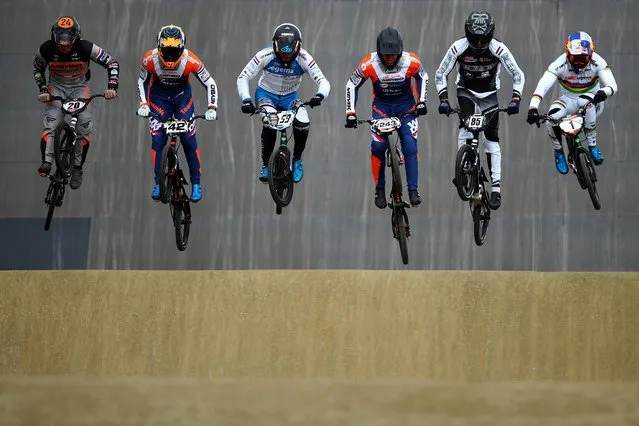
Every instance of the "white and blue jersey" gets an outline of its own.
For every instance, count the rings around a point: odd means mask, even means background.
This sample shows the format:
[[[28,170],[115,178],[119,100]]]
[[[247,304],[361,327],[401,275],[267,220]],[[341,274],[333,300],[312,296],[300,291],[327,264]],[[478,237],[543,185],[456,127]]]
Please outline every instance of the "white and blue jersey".
[[[261,70],[262,74],[258,82],[258,88],[260,95],[269,94],[275,99],[280,99],[296,93],[300,86],[303,74],[308,73],[318,87],[317,94],[327,97],[330,91],[330,84],[313,58],[307,51],[302,48],[290,67],[284,67],[275,54],[272,47],[268,47],[258,52],[248,63],[241,72],[237,80],[238,93],[243,102],[251,99],[249,81],[256,77]]]

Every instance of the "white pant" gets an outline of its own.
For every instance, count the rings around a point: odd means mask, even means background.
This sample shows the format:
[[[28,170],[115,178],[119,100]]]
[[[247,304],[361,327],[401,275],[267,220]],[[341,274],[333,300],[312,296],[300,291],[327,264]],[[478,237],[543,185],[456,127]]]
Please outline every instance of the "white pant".
[[[556,119],[560,119],[568,115],[576,113],[588,100],[579,97],[579,95],[569,95],[565,94],[553,102],[548,111],[557,110],[550,115]],[[591,104],[588,108],[585,117],[584,129],[587,141],[589,146],[596,146],[596,119],[602,112],[604,108],[604,101],[595,106]],[[561,149],[561,143],[557,138],[552,128],[553,124],[547,121],[546,126],[554,148]]]

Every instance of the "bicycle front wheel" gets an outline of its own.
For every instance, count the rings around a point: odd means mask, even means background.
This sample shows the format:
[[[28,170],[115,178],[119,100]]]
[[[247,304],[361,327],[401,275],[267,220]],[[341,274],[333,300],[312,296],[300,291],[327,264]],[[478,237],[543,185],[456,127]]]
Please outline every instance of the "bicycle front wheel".
[[[474,206],[472,211],[472,215],[474,228],[474,237],[475,243],[479,246],[483,245],[486,239],[488,226],[490,219],[490,211],[483,203],[479,203]]]
[[[578,160],[580,171],[583,180],[586,186],[593,205],[596,210],[601,210],[601,205],[598,193],[595,182],[596,182],[596,173],[594,167],[592,163],[588,158],[588,154],[584,151],[578,152]]]
[[[68,123],[62,121],[56,128],[54,134],[54,157],[57,169],[62,177],[69,178],[71,174],[71,170],[74,164],[75,156],[75,132]]]
[[[274,151],[269,159],[268,168],[268,183],[270,192],[275,203],[281,207],[285,207],[289,205],[292,200],[294,187],[293,176],[290,166],[290,151],[285,147],[281,147]]]
[[[162,151],[160,170],[159,174],[160,196],[161,203],[167,204],[171,198],[172,187],[174,180],[174,176],[176,172],[175,167],[176,163],[175,158],[175,151],[171,148],[171,144],[170,142],[165,145]]]
[[[48,210],[45,222],[44,228],[45,232],[49,230],[55,208],[58,203],[58,200],[60,192],[58,187],[55,183],[51,182],[48,189],[47,194],[45,201],[48,205]]]
[[[458,194],[462,201],[468,201],[473,194],[476,182],[476,175],[472,172],[474,160],[474,152],[470,145],[465,144],[460,147],[457,154],[455,166],[455,184]]]
[[[400,250],[402,261],[404,265],[407,265],[409,261],[408,254],[406,224],[404,217],[404,212],[399,211],[397,214],[393,211],[392,217],[394,230],[394,237],[397,238]]]

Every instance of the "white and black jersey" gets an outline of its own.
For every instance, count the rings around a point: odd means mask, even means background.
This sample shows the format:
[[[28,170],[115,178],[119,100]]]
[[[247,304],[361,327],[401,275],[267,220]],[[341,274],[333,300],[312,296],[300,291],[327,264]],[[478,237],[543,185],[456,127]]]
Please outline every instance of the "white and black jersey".
[[[521,96],[525,80],[524,75],[508,48],[500,41],[493,39],[488,48],[481,53],[471,48],[466,38],[458,40],[450,47],[435,74],[435,83],[440,98],[447,98],[447,76],[458,63],[458,75],[456,81],[457,87],[465,88],[478,98],[483,98],[497,91],[500,87],[500,81],[499,76],[502,66],[506,69],[513,79],[513,96]]]

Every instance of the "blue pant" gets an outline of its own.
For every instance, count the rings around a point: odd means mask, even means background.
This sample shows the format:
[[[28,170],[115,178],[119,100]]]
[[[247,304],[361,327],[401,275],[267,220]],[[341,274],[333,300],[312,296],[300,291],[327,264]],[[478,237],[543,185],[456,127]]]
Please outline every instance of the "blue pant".
[[[405,159],[405,166],[408,191],[417,190],[418,186],[418,151],[417,147],[418,125],[417,117],[412,113],[402,119],[402,124],[397,131],[399,135],[401,146]],[[371,161],[373,177],[378,188],[385,188],[385,153],[389,146],[389,138],[388,134],[379,133],[371,131],[372,136],[371,151]],[[414,101],[410,103],[405,102],[395,105],[374,101],[372,117],[375,119],[394,116],[400,118],[407,112],[413,108],[415,104]]]
[[[256,89],[255,96],[256,102],[258,106],[262,106],[265,104],[270,105],[277,109],[288,110],[294,107],[295,105],[300,99],[297,92],[294,92],[287,95],[276,95],[259,87]]]
[[[154,92],[152,86],[149,99],[151,110],[160,116],[164,120],[174,117],[178,119],[189,119],[193,117],[195,113],[190,83],[185,88],[172,92]],[[190,131],[181,135],[181,141],[185,155],[189,168],[191,183],[196,184],[200,184],[201,172],[200,156],[196,138],[196,128],[195,123],[190,127]],[[150,120],[150,125],[152,140],[153,159],[155,175],[155,183],[159,184],[159,174],[162,151],[167,142],[168,138],[164,130],[153,116]]]

